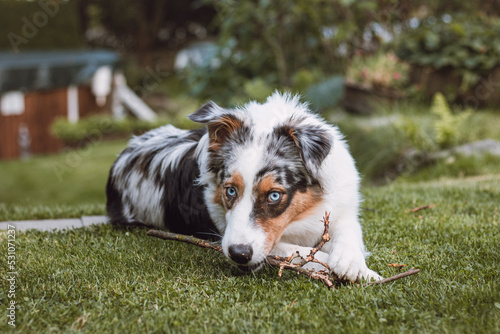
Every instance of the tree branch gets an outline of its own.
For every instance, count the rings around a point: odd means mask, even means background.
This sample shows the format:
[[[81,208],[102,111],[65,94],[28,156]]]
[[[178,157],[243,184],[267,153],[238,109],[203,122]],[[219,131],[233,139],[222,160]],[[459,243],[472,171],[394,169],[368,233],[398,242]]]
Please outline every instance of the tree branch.
[[[329,213],[325,213],[323,220],[325,228],[322,237],[316,246],[312,248],[311,252],[305,259],[297,254],[293,254],[289,257],[281,257],[270,255],[266,257],[266,262],[273,267],[279,268],[279,277],[281,277],[283,269],[291,270],[314,279],[323,281],[329,288],[335,288],[333,282],[339,284],[344,283],[348,283],[349,281],[338,277],[333,273],[328,273],[328,265],[314,258],[314,256],[330,239],[328,231],[329,227]],[[201,247],[212,249],[222,253],[222,247],[216,243],[190,236],[167,232],[156,230],[148,230],[147,235],[156,237],[165,240],[173,240],[191,244]],[[363,286],[382,284],[412,275],[416,274],[421,270],[413,268],[407,271],[379,281],[365,283]],[[309,262],[319,263],[325,268],[319,271],[315,271],[302,267]],[[292,263],[297,258],[303,259],[298,263]]]

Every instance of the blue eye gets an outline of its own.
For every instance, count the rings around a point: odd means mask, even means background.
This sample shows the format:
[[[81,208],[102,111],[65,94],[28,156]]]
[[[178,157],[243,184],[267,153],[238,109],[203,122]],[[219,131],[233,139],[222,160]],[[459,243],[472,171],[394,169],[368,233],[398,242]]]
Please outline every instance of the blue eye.
[[[274,203],[278,202],[281,198],[282,194],[280,192],[274,191],[272,192],[270,192],[268,196],[268,201],[272,203]]]
[[[226,195],[229,197],[234,197],[236,194],[236,189],[233,187],[230,187],[226,188]]]

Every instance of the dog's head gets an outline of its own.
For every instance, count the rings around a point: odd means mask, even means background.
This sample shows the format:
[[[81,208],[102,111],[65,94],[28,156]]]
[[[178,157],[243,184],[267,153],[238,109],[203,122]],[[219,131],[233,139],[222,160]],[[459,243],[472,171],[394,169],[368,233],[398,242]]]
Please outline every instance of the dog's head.
[[[306,105],[300,104],[297,98],[275,94],[268,99],[264,104],[250,103],[242,108],[229,110],[221,108],[212,102],[208,103],[189,117],[192,121],[207,124],[209,144],[208,148],[207,171],[213,176],[214,190],[212,204],[223,208],[225,222],[222,243],[224,253],[241,268],[249,270],[257,269],[290,224],[303,218],[321,201],[323,193],[320,175],[322,163],[332,149],[333,138],[329,127],[316,117],[308,112]]]

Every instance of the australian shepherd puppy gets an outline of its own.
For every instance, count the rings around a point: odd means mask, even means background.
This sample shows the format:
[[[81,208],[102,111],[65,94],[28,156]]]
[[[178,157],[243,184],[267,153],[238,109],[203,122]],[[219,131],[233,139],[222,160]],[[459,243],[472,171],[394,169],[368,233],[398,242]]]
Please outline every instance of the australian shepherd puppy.
[[[360,279],[379,280],[380,276],[365,264],[365,251],[358,214],[360,200],[359,189],[359,177],[353,160],[339,130],[314,114],[295,96],[275,93],[262,104],[251,102],[240,108],[224,109],[210,101],[188,117],[193,121],[206,124],[205,128],[191,131],[181,130],[169,125],[148,132],[131,140],[128,147],[120,154],[111,169],[107,186],[107,212],[112,223],[129,224],[141,224],[169,230],[173,232],[204,237],[216,235],[221,236],[223,253],[242,270],[258,270],[268,255],[289,256],[297,252],[305,257],[322,236],[324,227],[321,219],[325,212],[330,212],[330,240],[315,257],[326,263],[340,277],[353,281]]]

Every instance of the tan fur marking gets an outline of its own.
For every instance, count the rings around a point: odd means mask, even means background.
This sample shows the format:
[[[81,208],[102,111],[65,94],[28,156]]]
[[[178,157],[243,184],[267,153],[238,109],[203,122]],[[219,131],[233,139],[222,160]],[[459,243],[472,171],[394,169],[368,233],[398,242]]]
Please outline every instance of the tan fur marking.
[[[288,134],[295,144],[296,146],[300,148],[300,143],[297,137],[297,133],[295,129],[287,126],[286,129]]]
[[[218,204],[222,206],[224,206],[222,195],[223,193],[223,188],[222,184],[217,187],[215,192],[214,195],[213,199],[213,203]]]
[[[309,188],[306,192],[302,193],[300,192],[296,192],[290,204],[284,213],[275,218],[262,219],[256,222],[263,228],[267,236],[266,243],[266,250],[269,252],[280,238],[285,229],[293,222],[301,219],[307,216],[307,214],[317,206],[321,199],[320,190]],[[276,187],[271,189],[277,189]],[[286,201],[286,198],[282,199]]]
[[[221,193],[224,197],[224,201],[222,196],[220,197],[225,210],[226,211],[230,210],[239,200],[244,191],[245,185],[242,175],[238,172],[234,172],[231,177],[224,182],[224,184],[219,187]],[[226,197],[224,188],[230,186],[236,188],[238,196],[233,202]]]
[[[300,142],[297,135],[297,131],[296,128],[306,119],[304,118],[299,118],[297,119],[293,118],[295,119],[290,119],[288,124],[286,126],[285,124],[285,129],[288,135],[293,141],[298,148],[300,148],[301,147]]]
[[[244,179],[243,181],[243,176],[238,172],[234,172],[230,178],[224,183],[229,184],[230,184],[236,187],[239,193],[242,194],[244,190],[245,186]]]
[[[209,137],[210,141],[209,148],[210,151],[215,151],[219,150],[226,138],[232,133],[238,129],[243,125],[242,121],[235,117],[229,116],[224,116],[215,122],[208,124]]]
[[[265,176],[259,183],[256,187],[257,195],[260,199],[261,196],[267,196],[268,193],[272,190],[276,190],[280,191],[285,192],[285,190],[280,184],[276,183],[274,177],[272,176]]]

